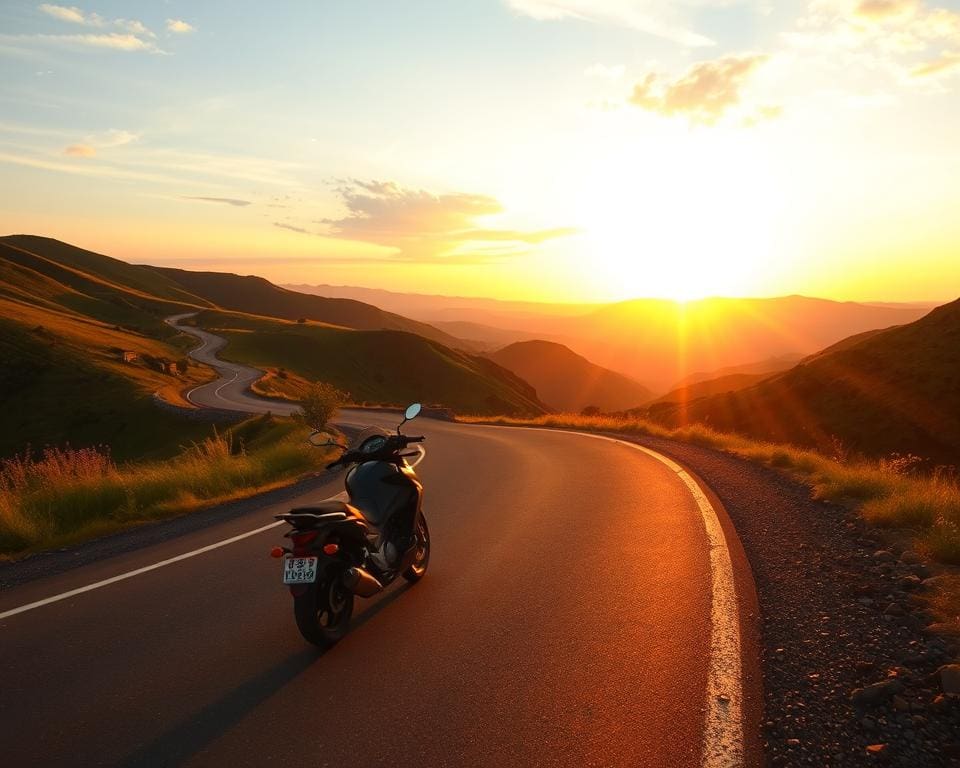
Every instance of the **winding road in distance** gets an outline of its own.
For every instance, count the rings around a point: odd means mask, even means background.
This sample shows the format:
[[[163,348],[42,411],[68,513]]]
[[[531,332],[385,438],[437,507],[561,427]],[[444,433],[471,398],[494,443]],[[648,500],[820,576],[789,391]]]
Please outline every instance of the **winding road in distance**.
[[[341,491],[342,475],[320,477],[309,494],[277,506],[250,503],[242,514],[195,531],[0,591],[0,737],[5,765],[80,766],[659,766],[665,768],[757,765],[758,670],[749,614],[755,611],[752,580],[727,517],[712,493],[669,459],[629,443],[567,432],[465,425],[421,418],[408,427],[427,436],[427,457],[419,467],[433,544],[429,574],[417,586],[393,585],[373,600],[358,600],[353,627],[344,640],[323,655],[304,643],[293,623],[291,601],[269,549],[283,539],[271,515]],[[282,410],[247,393],[251,369],[216,360],[219,338],[194,328],[182,328],[204,342],[192,356],[217,368],[222,378],[189,394],[194,404],[256,412]],[[396,425],[396,414],[344,410],[340,422]]]

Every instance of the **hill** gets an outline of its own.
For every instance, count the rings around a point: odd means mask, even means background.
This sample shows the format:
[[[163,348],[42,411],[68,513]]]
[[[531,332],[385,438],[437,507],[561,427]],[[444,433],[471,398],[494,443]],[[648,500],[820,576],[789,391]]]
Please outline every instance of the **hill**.
[[[760,373],[768,370],[723,370],[755,365],[755,361],[782,358],[774,369],[783,371],[803,358],[857,333],[911,322],[928,313],[930,306],[910,304],[872,304],[834,301],[796,296],[755,299],[709,298],[681,303],[659,299],[636,299],[608,304],[558,304],[502,301],[469,297],[443,297],[337,286],[298,286],[299,290],[333,296],[342,295],[374,303],[383,308],[433,324],[454,335],[477,340],[486,347],[540,338],[564,345],[596,364],[625,375],[660,393],[690,382],[684,380],[700,371],[705,379],[733,373]]]
[[[491,359],[532,384],[543,401],[556,410],[578,412],[588,406],[595,406],[604,411],[626,410],[648,401],[653,394],[640,384],[622,375],[593,364],[563,345],[541,340],[514,343],[489,355]]]
[[[456,344],[455,338],[427,326],[355,301],[327,300],[279,289],[263,279],[216,273],[195,273],[134,265],[48,238],[26,235],[0,236],[0,339],[4,364],[0,379],[0,397],[5,406],[0,422],[0,457],[31,447],[70,442],[76,447],[109,443],[118,459],[172,454],[181,445],[209,432],[209,428],[160,410],[153,404],[153,393],[186,406],[179,392],[213,376],[208,369],[190,364],[182,375],[162,372],[161,362],[182,360],[193,341],[162,322],[169,315],[230,305],[276,312],[285,317],[315,317],[324,322],[407,333],[413,329]],[[509,412],[540,412],[534,396],[526,403],[522,383],[504,371],[491,374],[488,361],[479,361],[467,379],[484,370],[483,396],[494,402],[501,391]],[[389,380],[367,398],[383,397],[388,402],[402,401],[409,390],[392,391]],[[363,388],[345,374],[342,384],[348,390]],[[135,354],[135,362],[122,362],[122,352]],[[455,353],[447,349],[448,360],[454,365]],[[496,384],[497,375],[512,378]]]
[[[261,368],[282,368],[304,379],[326,381],[349,393],[356,402],[401,405],[415,401],[449,407],[458,412],[476,414],[539,414],[547,410],[531,386],[491,360],[447,347],[435,341],[402,331],[383,330],[359,331],[312,323],[299,323],[218,311],[204,311],[196,318],[199,325],[228,339],[228,347],[221,353],[224,358]]]
[[[836,437],[848,449],[873,457],[899,453],[914,453],[942,463],[957,465],[960,454],[960,299],[936,309],[915,322],[851,339],[812,357],[788,371],[741,391],[703,398],[659,415],[673,425],[692,421],[705,422],[718,429],[736,431],[756,437],[831,450]]]
[[[888,308],[794,296],[766,299],[706,299],[679,304],[675,302],[645,299],[614,304],[578,318],[560,318],[551,325],[554,336],[596,363],[624,373],[656,390],[663,391],[696,371],[720,369],[791,354],[799,356],[809,355],[852,335],[866,331],[911,322],[926,314],[927,310],[915,308]]]
[[[710,396],[741,390],[754,385],[775,374],[753,373],[734,373],[712,379],[698,380],[693,383],[678,387],[648,403],[647,408],[660,404],[684,403]]]
[[[358,330],[397,330],[416,334],[455,348],[470,347],[465,342],[433,327],[352,299],[320,297],[281,288],[260,277],[216,272],[196,272],[170,268],[150,267],[156,272],[221,309],[249,314],[290,320],[307,319]]]

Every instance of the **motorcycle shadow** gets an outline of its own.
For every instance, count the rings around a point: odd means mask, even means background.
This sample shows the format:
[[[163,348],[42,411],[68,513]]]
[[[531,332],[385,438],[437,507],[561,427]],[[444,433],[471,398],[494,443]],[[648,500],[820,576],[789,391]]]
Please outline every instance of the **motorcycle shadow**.
[[[189,715],[174,726],[137,750],[118,763],[122,768],[144,768],[148,766],[178,766],[185,763],[239,723],[261,704],[275,695],[295,679],[321,660],[326,653],[335,651],[337,646],[325,651],[309,646],[292,654],[276,665],[236,687],[216,701]],[[407,591],[411,585],[404,583],[396,588],[385,591],[379,599],[354,616],[348,633],[340,642],[349,644],[351,635]]]

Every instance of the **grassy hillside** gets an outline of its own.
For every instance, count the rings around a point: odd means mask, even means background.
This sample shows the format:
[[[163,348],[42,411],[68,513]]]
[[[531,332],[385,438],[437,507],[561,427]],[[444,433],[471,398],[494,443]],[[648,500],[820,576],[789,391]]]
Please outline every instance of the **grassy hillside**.
[[[741,391],[704,398],[660,415],[671,424],[702,422],[721,430],[731,430],[766,440],[781,441],[831,450],[837,438],[846,448],[868,456],[881,456],[897,452],[918,454],[938,462],[957,465],[960,454],[960,300],[936,309],[913,323],[870,334],[837,345],[783,373]]]
[[[349,393],[355,401],[400,405],[415,401],[446,406],[460,412],[485,414],[502,413],[543,413],[545,408],[529,385],[491,361],[451,349],[429,339],[399,331],[355,331],[318,324],[289,322],[229,313],[204,311],[197,319],[199,325],[227,338],[230,342],[222,354],[225,358],[263,368],[283,368],[305,379],[326,381]]]
[[[668,404],[685,403],[702,398],[741,390],[754,385],[768,378],[773,374],[756,374],[743,373],[721,376],[714,379],[703,380],[676,388],[647,404],[647,408],[660,404]]]
[[[143,355],[165,356],[178,354],[175,347],[107,327],[92,326],[63,315],[34,308],[21,307],[0,299],[0,360],[0,400],[4,405],[0,421],[0,458],[47,445],[70,445],[76,448],[108,444],[117,460],[173,455],[184,445],[211,433],[211,428],[162,411],[152,402],[152,392],[167,390],[168,399],[175,399],[178,388],[204,379],[204,370],[192,366],[183,379],[167,375],[142,364],[123,364],[110,349],[132,349]]]
[[[542,340],[534,340],[511,344],[489,355],[491,359],[519,376],[533,385],[542,401],[555,410],[578,412],[589,405],[605,411],[623,410],[639,406],[651,398],[652,393],[640,384],[624,376],[596,365],[562,345]]]
[[[349,299],[320,297],[281,288],[260,277],[211,272],[197,272],[164,268],[153,268],[158,273],[169,278],[177,284],[225,310],[295,321],[302,318],[358,330],[399,330],[417,334],[452,347],[463,347],[466,343],[429,325],[384,311],[372,305]]]

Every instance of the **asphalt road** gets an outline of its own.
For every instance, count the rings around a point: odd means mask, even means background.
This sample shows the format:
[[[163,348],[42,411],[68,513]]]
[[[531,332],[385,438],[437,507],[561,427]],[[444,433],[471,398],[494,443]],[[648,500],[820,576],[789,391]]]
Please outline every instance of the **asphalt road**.
[[[179,330],[199,339],[202,344],[188,353],[190,357],[215,369],[220,377],[213,382],[194,388],[187,393],[187,399],[196,406],[252,413],[271,413],[287,415],[297,410],[297,406],[282,401],[260,398],[249,391],[250,385],[263,375],[263,371],[247,366],[222,360],[216,354],[228,344],[225,339],[198,328],[179,325],[180,321],[196,313],[187,313],[166,318],[166,322]]]
[[[410,425],[427,436],[427,455],[420,467],[433,546],[429,573],[417,586],[395,585],[373,600],[358,600],[353,629],[335,648],[321,655],[298,635],[278,565],[266,552],[281,539],[281,525],[107,585],[0,619],[0,738],[5,765],[237,766],[717,766],[754,762],[742,741],[711,751],[711,715],[740,703],[740,657],[718,665],[718,627],[738,628],[748,575],[736,563],[734,603],[718,603],[717,561],[727,550],[711,538],[701,503],[675,468],[626,444],[566,433],[473,426],[421,419]],[[279,508],[263,508],[200,531],[9,589],[0,595],[0,614],[215,544],[268,525]],[[393,423],[393,414],[343,412],[345,423]],[[341,490],[339,477],[310,497],[323,498]]]

